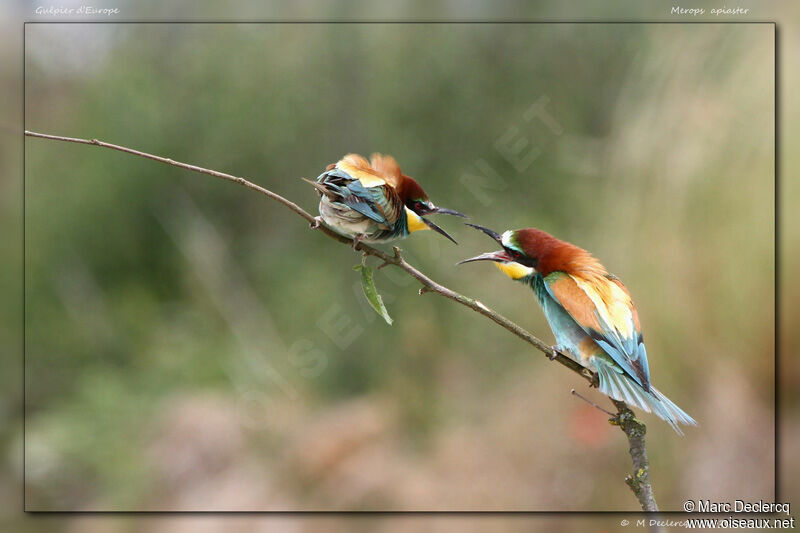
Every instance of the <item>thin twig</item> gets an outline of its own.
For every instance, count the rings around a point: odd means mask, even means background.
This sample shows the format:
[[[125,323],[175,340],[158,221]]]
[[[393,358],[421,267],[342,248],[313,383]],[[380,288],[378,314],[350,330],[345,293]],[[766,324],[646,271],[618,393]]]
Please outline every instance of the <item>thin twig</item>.
[[[571,390],[571,394],[581,399],[590,405],[613,418],[616,414],[607,410],[585,397],[579,393],[573,388]]]
[[[405,260],[397,247],[393,247],[392,255],[360,242],[354,248],[364,254],[376,257],[383,261],[382,266],[393,265],[403,270],[424,286],[419,293],[433,292],[458,303],[488,318],[543,353],[548,359],[557,361],[591,383],[596,383],[596,375],[592,372],[547,344],[502,315],[489,308],[479,301],[460,294],[434,281]],[[59,141],[98,146],[131,154],[236,183],[260,193],[285,206],[314,226],[317,222],[316,218],[296,204],[273,192],[243,178],[117,145],[93,139],[85,139],[43,134],[25,130],[25,136]],[[637,420],[625,403],[613,400],[619,412],[613,416],[628,438],[635,472],[625,480],[636,495],[645,511],[657,511],[649,479],[649,470],[644,442],[645,425]],[[341,243],[353,246],[353,241],[341,235],[324,225],[320,225],[314,229]]]

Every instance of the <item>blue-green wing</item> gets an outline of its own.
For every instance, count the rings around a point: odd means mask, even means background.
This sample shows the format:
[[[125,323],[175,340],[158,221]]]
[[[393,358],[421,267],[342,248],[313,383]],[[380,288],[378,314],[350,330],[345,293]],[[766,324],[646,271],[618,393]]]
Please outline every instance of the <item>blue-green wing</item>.
[[[335,195],[334,202],[345,206],[380,224],[388,227],[393,225],[399,216],[399,207],[400,201],[393,189],[388,184],[365,187],[358,179],[354,179],[342,170],[338,169],[333,169],[319,176],[317,181]]]
[[[584,282],[581,287],[572,276],[561,272],[555,272],[544,278],[544,286],[548,294],[563,307],[575,322],[579,326],[632,378],[648,391],[649,387],[649,369],[646,350],[643,340],[636,310],[624,285],[615,277],[610,275],[603,279],[592,282]],[[611,294],[614,301],[604,302],[593,285],[598,283],[609,284],[604,293]],[[602,307],[598,308],[597,301]]]

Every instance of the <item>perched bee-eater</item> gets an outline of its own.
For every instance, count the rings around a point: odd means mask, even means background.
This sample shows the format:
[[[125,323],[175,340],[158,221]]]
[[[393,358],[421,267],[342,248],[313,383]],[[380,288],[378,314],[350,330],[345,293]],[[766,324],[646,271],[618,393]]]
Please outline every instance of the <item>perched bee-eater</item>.
[[[468,224],[487,234],[502,246],[502,250],[483,254],[460,262],[491,261],[509,277],[530,286],[538,299],[557,342],[556,350],[571,357],[585,367],[597,373],[599,390],[610,397],[636,406],[647,412],[653,412],[666,421],[681,435],[678,423],[697,426],[696,421],[651,385],[646,351],[636,308],[627,289],[619,279],[610,273],[589,252],[534,228],[506,231],[501,235],[484,227]]]
[[[316,226],[323,222],[339,233],[353,239],[354,248],[361,241],[373,243],[382,242],[405,237],[415,231],[432,229],[455,243],[454,239],[442,229],[422,216],[429,214],[439,213],[467,217],[459,212],[435,206],[417,181],[403,173],[394,158],[373,153],[370,163],[361,155],[349,154],[336,163],[329,165],[316,181],[306,180],[316,188],[320,194],[319,213]]]

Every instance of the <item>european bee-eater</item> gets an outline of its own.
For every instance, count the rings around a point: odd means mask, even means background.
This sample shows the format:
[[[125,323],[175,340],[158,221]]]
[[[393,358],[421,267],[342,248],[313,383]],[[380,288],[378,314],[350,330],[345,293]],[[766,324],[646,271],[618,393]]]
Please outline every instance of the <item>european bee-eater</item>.
[[[439,213],[467,217],[459,212],[435,206],[417,181],[403,173],[394,158],[375,153],[369,162],[358,154],[348,154],[337,163],[329,165],[316,181],[306,180],[316,188],[320,195],[318,224],[322,221],[339,233],[352,238],[354,247],[360,242],[383,242],[405,237],[415,231],[432,229],[455,243],[454,239],[441,228],[422,216],[429,214]]]
[[[460,262],[491,261],[507,276],[532,287],[556,339],[558,351],[571,357],[585,367],[597,373],[599,390],[610,397],[636,406],[647,412],[653,412],[666,421],[681,435],[678,423],[697,426],[696,421],[651,385],[646,351],[636,308],[626,287],[588,252],[574,245],[556,238],[543,231],[533,228],[506,231],[501,235],[487,228],[469,224],[487,234],[502,246],[502,250],[483,254]]]

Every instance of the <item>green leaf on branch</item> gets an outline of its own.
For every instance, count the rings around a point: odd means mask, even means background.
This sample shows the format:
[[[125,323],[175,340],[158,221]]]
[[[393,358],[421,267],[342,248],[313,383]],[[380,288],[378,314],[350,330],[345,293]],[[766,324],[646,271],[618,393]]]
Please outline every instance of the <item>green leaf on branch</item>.
[[[360,270],[361,274],[361,282],[364,295],[372,308],[390,325],[393,323],[393,319],[390,317],[381,297],[375,286],[373,278],[373,269],[366,265],[366,255],[362,260],[362,264],[354,266],[354,270]]]

